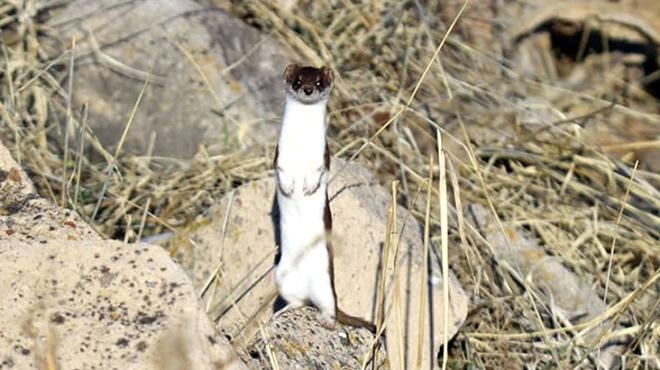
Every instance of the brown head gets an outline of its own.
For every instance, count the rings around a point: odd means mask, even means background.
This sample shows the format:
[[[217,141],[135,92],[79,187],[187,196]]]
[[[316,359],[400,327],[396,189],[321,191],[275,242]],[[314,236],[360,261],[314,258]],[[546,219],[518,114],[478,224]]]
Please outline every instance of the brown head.
[[[304,104],[313,104],[328,98],[333,85],[334,78],[331,69],[328,67],[317,68],[309,66],[303,66],[294,63],[287,66],[283,75],[287,93],[288,94]]]

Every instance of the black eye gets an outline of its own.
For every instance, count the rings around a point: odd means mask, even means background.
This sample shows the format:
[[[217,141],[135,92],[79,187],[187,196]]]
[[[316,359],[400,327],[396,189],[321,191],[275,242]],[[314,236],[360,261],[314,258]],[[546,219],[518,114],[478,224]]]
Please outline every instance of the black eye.
[[[294,89],[298,89],[302,84],[302,81],[299,79],[297,79],[293,84]]]
[[[320,81],[316,81],[316,87],[321,88],[321,81],[319,80]]]

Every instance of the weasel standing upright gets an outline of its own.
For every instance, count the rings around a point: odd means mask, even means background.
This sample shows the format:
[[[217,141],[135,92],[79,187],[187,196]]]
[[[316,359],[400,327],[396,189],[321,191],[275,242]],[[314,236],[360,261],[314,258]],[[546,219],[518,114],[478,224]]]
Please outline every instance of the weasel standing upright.
[[[374,332],[375,327],[364,320],[346,314],[337,308],[333,277],[332,251],[328,239],[332,226],[332,220],[327,193],[327,185],[330,157],[326,140],[326,106],[333,84],[333,73],[328,67],[317,68],[290,63],[283,75],[286,88],[286,105],[274,162],[277,186],[276,194],[280,219],[280,259],[275,271],[275,278],[280,296],[288,302],[288,307],[295,308],[310,303],[319,308],[319,323],[328,328],[334,327],[336,320],[348,325],[367,328]]]

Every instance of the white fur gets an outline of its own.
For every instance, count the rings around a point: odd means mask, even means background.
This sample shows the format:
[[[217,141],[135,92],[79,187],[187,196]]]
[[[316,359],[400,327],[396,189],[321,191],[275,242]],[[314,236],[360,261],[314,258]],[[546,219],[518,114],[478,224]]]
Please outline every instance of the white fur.
[[[276,175],[278,183],[277,198],[280,214],[281,257],[275,271],[276,281],[280,295],[293,307],[301,306],[310,302],[320,310],[322,319],[328,324],[334,323],[336,311],[334,294],[329,272],[329,255],[326,245],[327,241],[324,222],[324,211],[326,199],[327,173],[324,167],[324,155],[326,143],[326,112],[327,98],[314,104],[303,104],[287,94],[284,116],[280,134],[276,167]],[[318,188],[313,194],[305,195],[315,188],[318,183]]]

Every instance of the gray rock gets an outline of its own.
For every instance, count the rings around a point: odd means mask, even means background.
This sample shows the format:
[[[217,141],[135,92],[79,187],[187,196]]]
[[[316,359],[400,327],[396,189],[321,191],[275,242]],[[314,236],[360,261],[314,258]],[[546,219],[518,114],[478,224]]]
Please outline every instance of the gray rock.
[[[50,25],[62,32],[64,40],[77,39],[73,92],[74,108],[85,102],[89,104],[89,125],[105,147],[115,151],[150,69],[153,74],[127,135],[123,150],[140,155],[147,153],[151,137],[155,135],[153,154],[186,158],[196,153],[200,145],[205,145],[209,151],[216,152],[275,139],[277,118],[282,114],[284,96],[281,84],[281,73],[287,61],[282,46],[219,9],[210,8],[194,0],[141,0],[135,1],[93,0],[75,0],[58,12],[50,21]]]
[[[185,365],[177,369],[216,369],[237,362],[231,349],[216,338],[213,326],[207,318],[187,277],[160,247],[142,244],[129,245],[115,241],[71,241],[55,240],[44,243],[0,242],[0,288],[4,293],[0,305],[0,359],[19,369],[41,369],[45,363],[54,362],[59,369],[166,369],[165,363],[178,363]]]
[[[10,155],[9,151],[0,142],[0,291],[4,292],[0,304],[0,368],[31,369],[211,369],[245,369],[244,365],[224,338],[218,336],[186,274],[160,247],[144,244],[126,244],[115,241],[105,241],[72,211],[59,208],[38,196],[31,182]]]
[[[382,369],[386,361],[386,355],[381,346],[374,342],[374,336],[366,329],[357,330],[339,326],[333,331],[318,326],[314,318],[316,314],[314,309],[306,307],[301,309],[288,311],[267,323],[263,330],[248,343],[245,354],[241,356],[249,367],[256,370],[273,368],[272,364],[277,363],[280,369],[360,369],[364,364],[368,364],[367,369],[372,369],[371,362],[373,344],[377,345],[377,362],[373,369]]]

